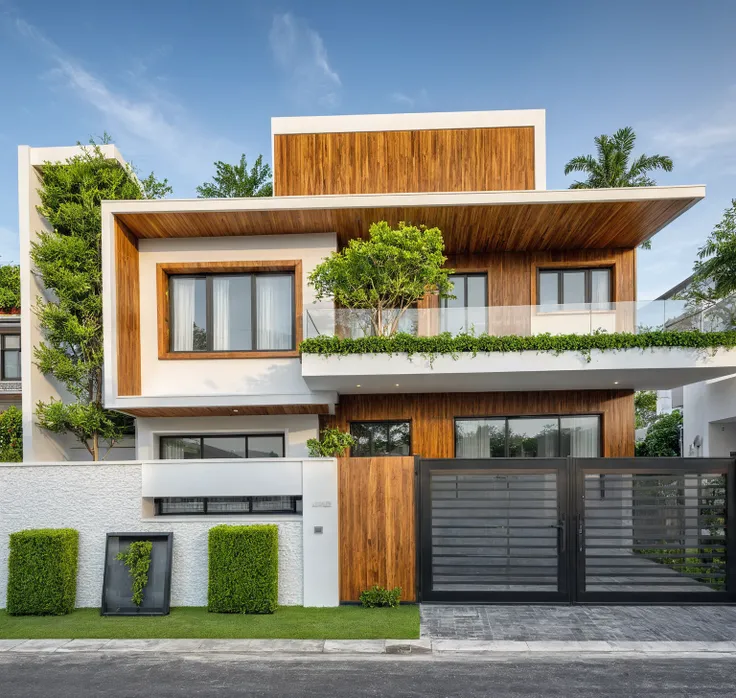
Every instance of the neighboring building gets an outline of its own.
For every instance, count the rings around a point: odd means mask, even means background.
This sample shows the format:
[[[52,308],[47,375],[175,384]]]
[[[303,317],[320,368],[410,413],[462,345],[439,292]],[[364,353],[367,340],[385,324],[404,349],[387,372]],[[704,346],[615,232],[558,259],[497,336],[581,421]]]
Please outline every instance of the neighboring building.
[[[0,412],[11,406],[21,408],[22,404],[21,357],[21,319],[19,314],[0,314]]]
[[[365,311],[337,310],[329,303],[316,304],[308,275],[326,256],[367,233],[372,221],[408,222],[441,228],[455,286],[455,300],[426,299],[408,314],[402,329],[422,335],[467,331],[497,335],[583,334],[669,327],[665,305],[636,301],[636,248],[704,197],[703,186],[547,191],[544,110],[286,118],[272,119],[274,198],[108,201],[102,207],[105,368],[105,406],[137,418],[136,463],[23,469],[7,476],[7,497],[33,496],[46,524],[82,527],[80,571],[102,560],[102,531],[175,531],[172,605],[206,604],[206,529],[216,521],[274,521],[279,527],[279,601],[324,606],[354,600],[370,584],[403,587],[403,600],[592,600],[614,587],[632,593],[644,583],[635,565],[672,571],[637,555],[638,526],[654,526],[646,493],[632,494],[651,474],[633,479],[635,389],[663,390],[736,372],[736,352],[666,349],[437,355],[300,355],[300,341],[319,335],[360,336],[368,332]],[[351,431],[358,444],[342,459],[308,459],[307,441],[329,424]],[[36,231],[33,165],[51,156],[29,150],[22,161],[21,231]],[[26,451],[39,461],[69,456],[32,426]],[[24,305],[24,376],[33,371],[27,353],[39,336]],[[46,379],[35,373],[24,405],[56,394]],[[101,584],[99,567],[85,578],[83,605],[92,605]],[[40,292],[25,263],[23,302]],[[685,578],[663,590],[667,593],[702,589]],[[688,549],[699,546],[698,525],[684,527]],[[32,525],[27,508],[18,506],[11,525]],[[583,559],[582,535],[593,548],[591,569]],[[699,509],[688,489],[683,517]],[[656,571],[649,591],[662,593]],[[586,578],[573,585],[568,569]],[[32,232],[21,245],[25,259]],[[675,519],[668,508],[663,526]]]

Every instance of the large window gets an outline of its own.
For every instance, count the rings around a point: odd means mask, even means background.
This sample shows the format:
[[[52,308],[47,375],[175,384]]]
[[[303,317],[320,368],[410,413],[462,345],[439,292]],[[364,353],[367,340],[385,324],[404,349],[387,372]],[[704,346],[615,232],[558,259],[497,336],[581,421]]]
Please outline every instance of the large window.
[[[598,457],[600,453],[600,417],[596,415],[579,416],[464,418],[455,420],[455,450],[457,458],[486,458],[501,457],[520,458],[572,456],[579,457]]]
[[[352,422],[349,428],[356,443],[351,450],[351,455],[355,457],[394,456],[409,456],[411,451],[411,436],[410,423],[406,421],[384,421],[380,422]]]
[[[540,270],[538,280],[538,304],[554,310],[556,306],[576,304],[608,304],[612,301],[611,292],[611,268],[594,268],[587,269]]]
[[[160,459],[208,459],[227,458],[231,459],[244,458],[279,458],[285,456],[285,439],[283,434],[250,434],[246,435],[194,435],[160,436]]]
[[[4,380],[20,380],[21,376],[20,357],[20,334],[3,334],[1,337],[1,351],[2,355],[1,364],[1,378]]]
[[[275,272],[268,273],[185,275],[173,275],[169,277],[170,304],[171,351],[178,352],[279,351],[294,350],[295,344],[294,273]]]
[[[441,299],[441,329],[455,334],[462,332],[473,332],[478,335],[487,331],[487,307],[488,303],[487,286],[487,274],[454,274],[449,278],[453,285],[452,294],[456,297],[452,299]]]

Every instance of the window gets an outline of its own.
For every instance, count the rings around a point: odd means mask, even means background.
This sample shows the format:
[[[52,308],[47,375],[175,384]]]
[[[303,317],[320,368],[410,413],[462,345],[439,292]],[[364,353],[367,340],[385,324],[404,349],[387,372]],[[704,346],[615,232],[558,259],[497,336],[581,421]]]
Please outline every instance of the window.
[[[294,350],[295,341],[294,274],[286,272],[265,273],[186,275],[173,275],[169,277],[170,306],[170,350],[176,352],[280,351]]]
[[[611,301],[611,268],[598,268],[596,269],[578,269],[540,270],[538,278],[538,306],[556,306],[574,304],[599,304],[607,306]]]
[[[207,515],[302,514],[302,496],[259,496],[257,497],[217,497],[195,498],[158,498],[154,500],[156,515],[190,515],[194,514]]]
[[[452,294],[456,297],[452,299],[441,299],[441,323],[442,331],[446,331],[456,334],[463,332],[473,332],[481,334],[487,331],[487,274],[454,274],[449,278],[453,285]]]
[[[384,421],[382,422],[353,422],[350,426],[351,435],[357,441],[351,450],[351,455],[355,457],[394,456],[409,456],[411,451],[410,422]]]
[[[283,434],[248,434],[250,435],[172,436],[160,436],[160,459],[208,459],[227,458],[231,459],[246,458],[280,458],[285,456],[285,438]]]
[[[457,458],[489,458],[498,457],[521,458],[570,456],[581,457],[598,457],[600,453],[600,417],[596,415],[576,416],[506,417],[455,419],[455,449]]]
[[[1,338],[2,364],[1,371],[3,380],[20,380],[21,376],[20,359],[20,334],[3,334]]]

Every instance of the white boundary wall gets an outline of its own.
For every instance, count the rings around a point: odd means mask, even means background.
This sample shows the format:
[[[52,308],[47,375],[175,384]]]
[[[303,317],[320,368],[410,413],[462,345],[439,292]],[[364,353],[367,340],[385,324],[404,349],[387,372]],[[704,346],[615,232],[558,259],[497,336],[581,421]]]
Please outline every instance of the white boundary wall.
[[[68,527],[78,530],[80,535],[77,594],[77,607],[99,607],[101,601],[106,533],[111,532],[173,532],[173,552],[171,606],[206,606],[208,573],[208,530],[219,523],[239,524],[274,523],[279,527],[279,604],[287,605],[336,606],[339,601],[336,461],[332,459],[303,460],[303,516],[179,516],[149,517],[150,501],[142,499],[142,469],[154,465],[137,462],[100,463],[0,464],[0,608],[5,608],[9,533],[31,528]],[[255,476],[263,477],[266,469],[272,473],[280,468],[276,460],[251,465]],[[323,534],[314,534],[314,525],[322,526]],[[210,461],[201,464],[203,468],[217,467]],[[283,463],[293,470],[294,460]],[[229,492],[232,496],[249,492]],[[303,559],[307,549],[310,561]]]

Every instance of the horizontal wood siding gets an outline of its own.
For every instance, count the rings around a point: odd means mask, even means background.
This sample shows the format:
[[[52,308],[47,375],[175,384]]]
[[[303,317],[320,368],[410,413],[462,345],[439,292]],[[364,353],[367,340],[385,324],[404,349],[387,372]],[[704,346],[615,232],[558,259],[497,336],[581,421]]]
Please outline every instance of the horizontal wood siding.
[[[118,395],[125,396],[141,395],[140,293],[139,276],[139,255],[137,238],[120,222],[116,220],[114,229],[115,251],[117,338],[117,353]]]
[[[634,423],[633,390],[593,390],[589,391],[543,391],[476,393],[439,393],[383,395],[342,395],[334,416],[320,417],[324,425],[334,425],[347,431],[351,421],[392,420],[407,420],[411,422],[413,454],[428,458],[451,458],[455,457],[454,422],[455,417],[572,414],[600,414],[602,426],[602,455],[606,457],[630,457],[634,455]]]
[[[302,134],[278,134],[274,136],[274,191],[276,196],[338,194],[524,190],[534,189],[534,127],[512,127]]]
[[[357,601],[361,592],[375,584],[389,588],[399,586],[402,590],[402,601],[416,601],[416,543],[415,520],[414,458],[389,457],[385,458],[339,458],[340,601]]]

